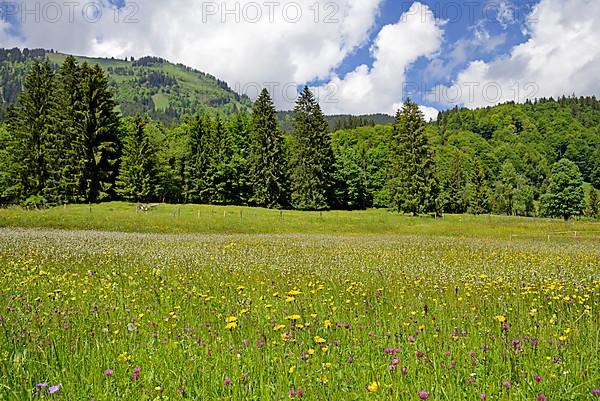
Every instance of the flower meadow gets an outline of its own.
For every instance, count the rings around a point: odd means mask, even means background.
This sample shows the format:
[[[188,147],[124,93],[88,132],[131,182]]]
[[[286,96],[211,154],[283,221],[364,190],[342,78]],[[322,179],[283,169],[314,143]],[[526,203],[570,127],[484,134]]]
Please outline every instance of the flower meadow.
[[[0,400],[299,400],[600,400],[600,248],[597,242],[548,242],[408,236],[347,235],[178,235],[11,229],[0,229]]]

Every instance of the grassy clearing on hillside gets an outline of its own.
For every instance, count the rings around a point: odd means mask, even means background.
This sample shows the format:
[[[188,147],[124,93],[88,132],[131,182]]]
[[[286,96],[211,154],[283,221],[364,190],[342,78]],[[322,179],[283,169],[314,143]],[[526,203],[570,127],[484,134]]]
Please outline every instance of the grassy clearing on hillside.
[[[177,235],[16,229],[0,228],[0,375],[0,400],[293,400],[299,398],[310,400],[598,400],[594,393],[600,385],[599,339],[600,331],[600,249],[595,242],[505,241],[415,236],[255,235]],[[166,221],[185,222],[196,208],[182,208],[182,217],[176,219],[166,211],[145,215],[127,214],[125,205],[108,205],[104,213],[75,208],[63,224],[103,224],[116,229],[121,223],[133,230],[135,219],[147,219],[144,230],[159,228]],[[333,214],[345,223],[334,220],[306,220],[306,214],[289,214],[293,225],[307,229],[334,224],[347,231],[351,219],[383,218],[384,212],[368,212],[363,215]],[[426,233],[438,230],[434,222],[391,217],[381,224]],[[59,210],[39,212],[41,222],[56,222]],[[226,227],[232,227],[236,209],[229,209],[231,222]],[[478,224],[471,221],[469,234],[474,235]],[[112,217],[107,208],[123,209]],[[508,223],[498,218],[496,228]],[[458,216],[446,224],[458,225]],[[190,225],[172,225],[179,231]],[[520,226],[511,220],[510,230]],[[267,218],[259,227],[266,231]]]
[[[578,232],[578,240],[598,241],[600,234],[600,222],[586,221],[568,221],[498,216],[447,215],[440,219],[428,217],[413,218],[384,210],[315,212],[283,211],[241,207],[226,207],[195,205],[161,205],[146,212],[137,212],[137,204],[115,202],[89,206],[81,205],[29,211],[19,208],[0,209],[0,227],[23,227],[120,231],[128,232],[241,234],[268,233],[375,234],[441,236],[476,238],[510,239],[512,235],[526,235],[514,238],[547,239],[547,235],[552,233],[551,240],[573,239],[574,231]]]

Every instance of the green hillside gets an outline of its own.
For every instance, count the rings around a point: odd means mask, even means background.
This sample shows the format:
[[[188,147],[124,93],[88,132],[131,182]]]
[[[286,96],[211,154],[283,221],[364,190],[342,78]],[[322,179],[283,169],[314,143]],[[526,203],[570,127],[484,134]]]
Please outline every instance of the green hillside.
[[[230,89],[226,83],[210,75],[179,64],[174,64],[160,58],[152,57],[144,57],[137,60],[131,59],[127,60],[115,59],[91,58],[75,56],[80,63],[99,64],[109,75],[111,88],[120,111],[126,116],[138,113],[147,113],[154,119],[168,124],[181,121],[183,117],[192,115],[197,111],[201,112],[217,110],[226,114],[232,114],[238,111],[248,109],[252,103],[247,97],[241,96]],[[0,49],[0,81],[2,89],[0,93],[0,119],[2,118],[8,105],[14,103],[22,87],[22,83],[29,64],[34,59],[41,60],[47,57],[57,69],[68,55],[40,49],[32,50]]]

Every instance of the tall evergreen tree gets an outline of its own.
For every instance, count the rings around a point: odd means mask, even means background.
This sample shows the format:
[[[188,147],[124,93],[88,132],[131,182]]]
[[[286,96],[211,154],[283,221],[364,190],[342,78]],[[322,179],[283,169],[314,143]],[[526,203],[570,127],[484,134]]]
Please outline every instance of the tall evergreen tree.
[[[245,205],[249,204],[252,194],[251,182],[249,177],[250,173],[249,157],[250,153],[250,139],[252,128],[252,122],[251,118],[246,112],[242,111],[231,116],[227,122],[226,126],[227,136],[231,149],[228,162],[231,173],[225,179],[230,182],[226,186],[230,188],[227,197],[230,203],[238,205]]]
[[[328,131],[328,127],[320,107],[308,87],[306,86],[297,101],[294,111],[294,128],[293,132],[294,152],[292,160],[292,173],[291,177],[292,193],[292,203],[295,208],[305,210],[325,210],[331,208],[333,201],[333,171],[334,159]]]
[[[206,116],[200,116],[198,113],[189,123],[189,143],[186,158],[185,156],[184,179],[184,192],[185,201],[194,203],[203,202],[202,193],[205,187],[205,175],[209,161],[209,155],[212,150],[211,125],[210,119]]]
[[[77,127],[82,135],[85,163],[85,172],[82,185],[86,200],[90,202],[97,202],[111,197],[114,193],[114,185],[116,176],[119,147],[118,137],[119,119],[115,111],[115,105],[112,94],[109,89],[107,77],[101,67],[97,65],[91,67],[84,63],[81,67],[81,90],[82,102],[81,109],[77,114]]]
[[[156,197],[156,184],[157,180],[156,159],[156,152],[146,131],[147,122],[145,118],[138,115],[130,122],[124,142],[119,172],[116,182],[116,192],[123,198],[130,201],[148,201]]]
[[[230,179],[234,173],[231,168],[230,162],[232,153],[230,138],[221,118],[218,115],[211,124],[204,151],[206,152],[207,161],[206,168],[203,175],[203,186],[200,194],[203,201],[213,204],[228,204],[232,189]]]
[[[387,185],[390,196],[390,207],[399,212],[411,213],[415,216],[422,213],[437,212],[438,183],[434,173],[434,165],[433,152],[425,132],[425,122],[423,114],[416,104],[407,99],[402,109],[398,111],[393,128],[392,141],[390,147],[390,164],[389,177]]]
[[[585,207],[584,198],[583,179],[580,171],[575,163],[565,158],[553,165],[548,188],[547,193],[543,195],[541,199],[542,205],[542,213],[548,217],[562,217],[567,221],[570,217],[582,215]]]
[[[56,144],[55,153],[55,165],[53,171],[57,185],[53,190],[57,192],[61,202],[68,203],[85,201],[85,195],[83,190],[86,162],[85,158],[84,135],[78,127],[78,120],[82,112],[81,69],[73,56],[68,56],[59,70],[57,78],[57,91],[58,113],[56,135],[54,139]]]
[[[488,190],[484,170],[479,159],[475,158],[473,166],[471,177],[469,203],[469,209],[471,213],[477,215],[489,212],[488,195]]]
[[[54,73],[48,61],[41,63],[34,60],[24,83],[24,90],[19,97],[19,105],[9,110],[8,117],[8,129],[11,135],[10,148],[9,173],[12,184],[7,190],[12,198],[21,201],[30,201],[35,204],[48,202],[52,203],[56,199],[46,199],[52,195],[47,193],[46,186],[53,165],[50,159],[51,149],[57,145],[52,142],[53,132],[55,126],[56,106]]]
[[[249,173],[253,193],[251,203],[258,206],[270,208],[281,208],[289,206],[288,191],[289,185],[283,137],[278,127],[276,111],[267,89],[263,89],[254,106],[252,117],[252,129],[250,138]]]

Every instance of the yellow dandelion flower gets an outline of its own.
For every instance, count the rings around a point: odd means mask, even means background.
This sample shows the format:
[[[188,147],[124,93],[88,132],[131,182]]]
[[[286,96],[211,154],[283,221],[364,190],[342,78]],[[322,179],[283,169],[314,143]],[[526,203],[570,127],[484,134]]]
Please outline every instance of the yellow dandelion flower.
[[[378,391],[380,387],[380,383],[377,381],[372,381],[374,382],[369,383],[366,388],[367,388],[367,391],[371,393],[374,393]]]
[[[331,326],[331,321],[329,320],[325,320],[323,323],[323,325],[325,329],[329,329]]]
[[[315,336],[314,339],[315,343],[320,344],[322,344],[326,342],[326,339],[323,338],[319,336]]]

